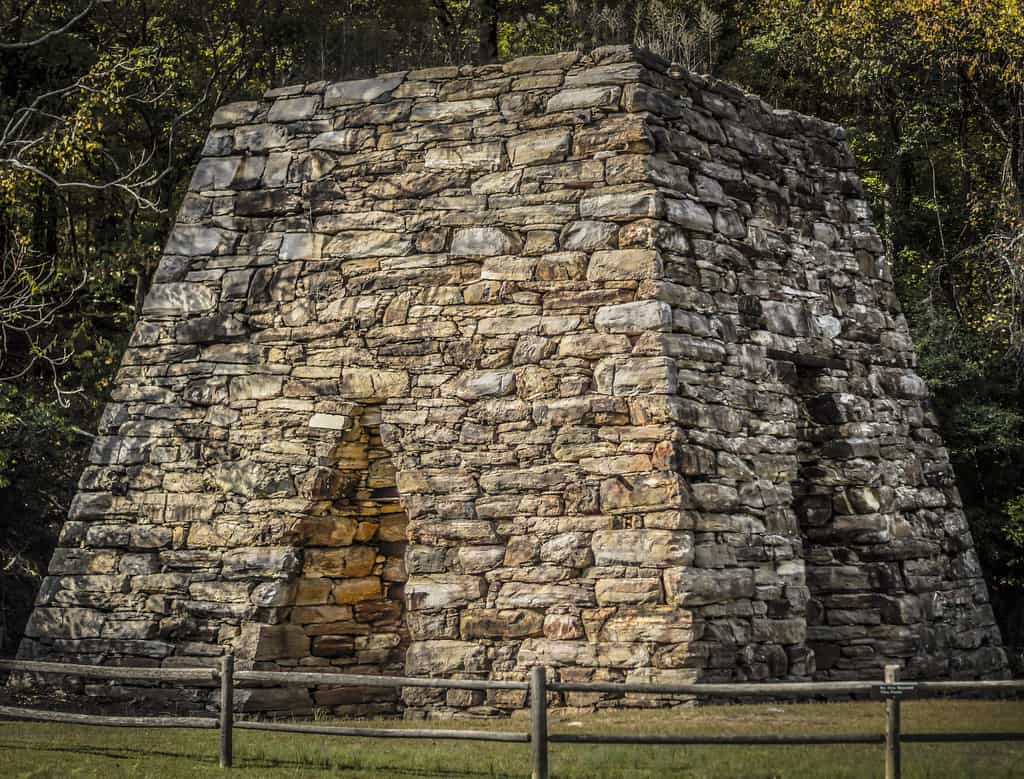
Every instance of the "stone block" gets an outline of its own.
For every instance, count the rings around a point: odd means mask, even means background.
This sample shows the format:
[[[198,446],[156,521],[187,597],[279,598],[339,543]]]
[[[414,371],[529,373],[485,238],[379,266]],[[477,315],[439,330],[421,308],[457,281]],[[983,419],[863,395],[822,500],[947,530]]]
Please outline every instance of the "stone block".
[[[462,374],[451,383],[450,391],[452,395],[464,401],[470,402],[490,397],[502,397],[515,392],[516,382],[515,372],[508,370],[497,370],[495,371],[476,371]]]
[[[250,584],[243,582],[206,581],[198,581],[190,584],[188,590],[192,599],[199,601],[206,601],[218,603],[245,603],[249,602]]]
[[[637,528],[626,530],[601,530],[594,533],[591,542],[594,554],[595,564],[599,566],[627,564],[658,568],[690,565],[694,558],[694,545],[692,533],[679,531]]]
[[[244,326],[238,319],[219,315],[191,318],[175,328],[175,339],[182,344],[205,344],[228,340],[242,335],[246,332]],[[229,355],[227,359],[215,360],[230,362],[233,355]],[[208,356],[212,358],[215,353],[211,351]]]
[[[351,127],[376,126],[383,128],[409,119],[412,109],[412,100],[396,100],[368,105],[350,110],[347,114],[347,124]]]
[[[620,610],[601,623],[596,635],[598,641],[618,643],[641,642],[650,642],[662,644],[685,644],[694,640],[698,635],[694,627],[692,613],[674,606],[643,606]]]
[[[541,490],[562,489],[573,482],[578,475],[578,469],[572,465],[556,463],[512,470],[492,470],[484,473],[480,478],[480,486],[487,493],[513,492],[525,492]]]
[[[461,572],[469,574],[478,574],[497,568],[505,558],[505,547],[500,545],[488,545],[486,546],[466,546],[459,549],[457,556]]]
[[[353,259],[369,257],[399,257],[411,253],[413,246],[413,239],[410,235],[376,230],[358,230],[338,233],[332,237],[323,250],[326,255]]]
[[[253,547],[224,551],[222,558],[222,577],[229,579],[266,578],[285,578],[298,573],[301,566],[301,554],[295,549],[288,547]]]
[[[334,602],[338,604],[357,604],[363,602],[377,600],[381,598],[383,594],[382,583],[380,577],[375,576],[359,577],[334,582],[332,591]]]
[[[521,643],[516,660],[518,666],[528,668],[534,665],[544,665],[551,668],[570,667],[581,667],[614,669],[635,668],[647,665],[650,659],[648,649],[641,644],[630,642],[609,642],[589,643],[577,641],[552,640],[545,638],[528,638]]]
[[[35,607],[25,629],[25,635],[30,638],[42,639],[51,638],[82,639],[99,637],[107,618],[103,612],[82,608],[59,608]]]
[[[146,297],[143,307],[144,315],[156,317],[187,317],[212,311],[217,307],[218,297],[216,292],[203,284],[186,282],[169,283],[153,285]]]
[[[428,169],[434,168],[445,170],[472,170],[497,171],[501,169],[504,161],[504,145],[500,142],[487,142],[479,144],[428,149],[424,157],[424,167]]]
[[[628,337],[623,334],[583,333],[579,334],[568,334],[559,339],[558,352],[559,357],[577,357],[587,359],[592,359],[604,356],[624,353],[629,351],[630,345]]]
[[[320,96],[303,96],[301,97],[283,98],[275,101],[268,112],[267,119],[270,123],[291,122],[311,119],[316,112],[320,103]]]
[[[542,635],[544,624],[544,616],[540,612],[521,609],[467,609],[463,614],[461,620],[461,635],[464,640],[494,638],[514,639]]]
[[[377,554],[375,548],[368,546],[351,546],[337,549],[310,548],[306,551],[303,576],[311,578],[320,577],[335,577],[356,578],[369,576],[373,570]]]
[[[324,240],[324,235],[308,233],[287,233],[283,236],[278,253],[279,260],[319,260],[321,256]]]
[[[502,71],[509,74],[521,74],[539,71],[560,70],[565,70],[573,66],[579,58],[579,52],[572,51],[552,54],[526,56],[517,58],[503,64]]]
[[[752,622],[753,630],[752,639],[759,642],[787,645],[803,644],[806,634],[806,623],[804,619],[757,619]]]
[[[515,254],[522,249],[522,241],[515,233],[501,228],[483,227],[471,227],[458,229],[453,236],[450,253],[453,257],[474,256],[472,257],[510,255]]]
[[[690,485],[694,501],[702,510],[717,512],[727,512],[736,508],[738,500],[738,493],[735,487],[714,483],[699,483]]]
[[[399,695],[400,690],[394,689],[365,686],[347,686],[343,687],[317,690],[314,694],[314,699],[317,706],[361,705],[379,702],[396,702]]]
[[[507,143],[508,155],[513,166],[521,166],[556,163],[564,161],[569,155],[571,147],[571,131],[563,129],[555,129],[530,132],[510,138]]]
[[[598,605],[603,606],[636,605],[649,605],[663,602],[661,578],[644,577],[646,578],[616,578],[598,579],[595,584],[595,594]],[[635,531],[611,531],[615,532],[637,532]]]
[[[413,106],[409,119],[412,122],[436,122],[453,123],[468,120],[481,115],[497,111],[496,102],[492,99],[472,99],[468,100],[445,102],[419,102]]]
[[[482,598],[486,590],[486,582],[481,576],[449,575],[424,576],[412,578],[406,585],[405,591],[410,609],[426,611],[460,607],[477,601]]]
[[[386,95],[396,89],[404,79],[404,73],[374,78],[337,82],[327,85],[324,94],[324,107],[328,108],[374,101]]]
[[[641,83],[630,83],[623,88],[622,101],[623,110],[630,112],[641,112],[645,111],[667,119],[678,117],[681,112],[682,100],[664,91],[656,89]]]
[[[582,621],[578,616],[570,614],[547,614],[544,619],[543,632],[544,638],[555,640],[576,640],[584,637],[584,629]]]
[[[213,127],[221,127],[249,123],[255,120],[261,109],[259,101],[240,101],[218,107],[214,113],[211,123]]]
[[[284,127],[272,124],[257,124],[238,127],[234,130],[233,136],[234,142],[234,150],[254,154],[262,154],[274,149],[280,149],[286,146],[288,142],[288,134]]]
[[[582,581],[572,581],[563,583],[549,583],[507,582],[502,585],[495,604],[500,608],[513,608],[542,609],[554,606],[592,606],[596,604],[592,586]]]
[[[105,574],[115,572],[122,555],[119,551],[99,551],[71,548],[58,548],[54,552],[49,564],[48,571],[50,575],[73,574]]]
[[[645,190],[587,194],[581,200],[579,206],[580,216],[585,219],[607,219],[613,221],[629,221],[642,218],[659,218],[665,215],[665,200],[655,192]]]
[[[713,232],[715,228],[715,223],[707,208],[693,200],[668,198],[666,202],[666,216],[669,221],[682,227],[696,232],[709,233]]]
[[[357,152],[367,145],[372,144],[375,138],[374,130],[367,128],[349,128],[347,129],[326,131],[313,137],[309,146],[310,150],[319,150],[344,154],[348,154]]]
[[[323,429],[341,431],[352,428],[354,422],[352,416],[334,414],[320,413],[315,413],[309,418],[308,427],[318,429]]]
[[[248,497],[263,497],[273,495],[284,496],[294,494],[294,486],[290,477],[272,472],[256,464],[241,462],[230,462],[217,465],[209,471],[209,479],[224,493],[242,495]]]
[[[727,603],[754,597],[754,573],[752,569],[743,568],[708,570],[681,567],[666,569],[663,577],[666,594],[670,602],[685,606],[698,606],[717,603]]]
[[[567,250],[586,251],[609,249],[614,247],[618,227],[615,223],[592,220],[583,220],[570,223],[562,230],[560,239],[562,247]]]
[[[283,380],[280,376],[262,375],[244,375],[232,377],[229,387],[229,395],[232,401],[263,400],[277,397],[281,394]]]
[[[222,157],[218,158],[203,158],[197,165],[189,185],[189,190],[193,192],[200,192],[208,190],[225,190],[231,187],[243,158],[239,157]],[[186,250],[185,254],[190,254]]]
[[[551,113],[609,106],[615,105],[621,93],[621,88],[617,86],[596,86],[564,90],[557,93],[547,100],[546,112]]]
[[[293,598],[294,605],[298,606],[326,604],[330,598],[332,586],[332,580],[324,578],[303,578],[297,580],[295,587]]]
[[[600,488],[600,505],[603,512],[612,514],[675,509],[687,506],[686,490],[681,477],[674,473],[659,472],[638,476],[622,476],[602,481]]]
[[[351,620],[353,616],[353,608],[349,605],[316,605],[292,608],[290,620],[294,624],[305,625],[328,623],[338,623]]]
[[[649,300],[603,306],[596,311],[595,324],[599,331],[637,335],[647,331],[661,331],[670,329],[672,325],[672,308],[666,303],[654,300]]]
[[[280,688],[244,688],[236,690],[234,696],[234,710],[239,713],[258,713],[282,715],[306,715],[312,710],[312,701],[307,690],[303,688],[287,687]]]
[[[616,281],[653,279],[660,278],[663,273],[663,263],[657,250],[641,249],[627,249],[623,250],[603,250],[594,252],[587,268],[587,281]]]
[[[114,498],[111,494],[80,492],[73,498],[68,519],[75,520],[101,519],[110,514],[117,514]]]
[[[869,589],[871,585],[869,573],[861,567],[849,565],[821,566],[808,566],[807,573],[807,581],[812,591],[827,592],[861,591]]]
[[[142,619],[138,620],[131,620],[109,621],[104,625],[101,632],[103,638],[136,641],[142,641],[155,638],[158,632],[159,626],[155,620]]]
[[[678,386],[678,375],[676,363],[669,358],[659,357],[644,358],[640,357],[625,358],[621,357],[611,357],[600,361],[594,368],[594,380],[598,394],[625,396],[656,394],[672,395],[676,393]]]
[[[486,652],[484,647],[477,642],[445,640],[412,641],[406,654],[406,673],[410,675],[427,676],[434,676],[460,671],[478,671],[484,669]]]
[[[340,393],[341,397],[352,399],[374,399],[383,400],[404,397],[409,385],[409,375],[403,371],[399,371],[368,368],[351,368],[347,367],[342,369],[340,387]]]
[[[296,601],[296,581],[274,580],[276,581],[262,582],[253,587],[249,596],[250,602],[255,606],[262,608],[270,608],[290,606],[294,604],[299,605]]]

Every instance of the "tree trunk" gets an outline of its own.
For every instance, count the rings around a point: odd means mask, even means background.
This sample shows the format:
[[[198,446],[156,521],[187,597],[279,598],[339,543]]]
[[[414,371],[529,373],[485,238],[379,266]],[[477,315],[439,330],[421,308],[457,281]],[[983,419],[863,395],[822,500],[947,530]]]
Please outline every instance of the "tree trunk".
[[[480,64],[495,63],[498,58],[498,0],[476,0],[478,12],[478,50],[477,59]]]
[[[1011,119],[1009,124],[1010,152],[1010,160],[1011,172],[1016,190],[1015,194],[1018,206],[1024,201],[1024,87],[1018,86],[1015,90],[1015,106],[1011,111]]]

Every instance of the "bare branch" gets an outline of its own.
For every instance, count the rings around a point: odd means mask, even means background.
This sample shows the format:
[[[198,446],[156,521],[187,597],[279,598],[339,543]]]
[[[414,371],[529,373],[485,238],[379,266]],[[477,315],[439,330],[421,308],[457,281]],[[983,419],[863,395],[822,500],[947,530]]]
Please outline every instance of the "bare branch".
[[[0,369],[7,369],[9,373],[0,376],[0,381],[13,381],[28,375],[32,370],[42,367],[54,389],[58,403],[66,407],[68,403],[67,397],[82,392],[81,388],[67,389],[61,382],[62,370],[74,355],[70,349],[58,345],[59,335],[51,333],[59,313],[69,308],[89,279],[85,273],[66,291],[60,294],[56,290],[59,280],[56,264],[32,253],[16,235],[6,234],[5,238],[9,248],[4,252],[0,266]],[[15,348],[21,356],[15,365]]]
[[[95,5],[97,0],[91,0],[83,10],[73,17],[60,27],[50,30],[38,38],[28,41],[23,41],[8,43],[0,42],[0,50],[23,50],[39,46],[51,39],[64,33],[71,29],[75,24],[89,14]],[[100,3],[106,0],[99,0]]]

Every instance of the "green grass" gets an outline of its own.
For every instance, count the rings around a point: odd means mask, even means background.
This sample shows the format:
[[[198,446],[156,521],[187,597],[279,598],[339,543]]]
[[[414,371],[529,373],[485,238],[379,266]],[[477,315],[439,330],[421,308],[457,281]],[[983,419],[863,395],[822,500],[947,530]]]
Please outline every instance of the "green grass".
[[[523,777],[529,775],[529,745],[441,741],[376,740],[246,731],[235,732],[235,769],[223,770],[217,766],[218,735],[216,731],[116,729],[52,724],[4,722],[0,724],[0,776],[21,779],[118,779],[122,777],[164,779],[314,777]],[[883,769],[882,749],[875,745],[793,747],[727,746],[685,747],[554,744],[550,751],[551,777],[580,779],[704,777],[791,777],[810,778],[880,777]],[[684,734],[777,734],[881,732],[884,720],[882,703],[861,703],[721,706],[653,711],[623,711],[571,717],[552,711],[551,732],[679,733]],[[1024,743],[904,744],[904,778],[981,777],[988,779],[1022,776]],[[946,701],[910,701],[903,704],[904,732],[1024,731],[1024,702]],[[526,730],[526,720],[441,723],[443,727]],[[388,723],[398,727],[418,727],[416,723]]]

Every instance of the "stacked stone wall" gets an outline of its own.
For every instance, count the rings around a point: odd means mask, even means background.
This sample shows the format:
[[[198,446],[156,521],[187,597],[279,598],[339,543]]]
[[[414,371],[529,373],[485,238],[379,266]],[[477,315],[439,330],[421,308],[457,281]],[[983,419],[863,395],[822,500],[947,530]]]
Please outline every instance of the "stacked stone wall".
[[[347,671],[520,679],[538,662],[563,679],[667,682],[871,677],[896,660],[913,676],[999,676],[1006,665],[957,495],[877,235],[840,128],[770,107],[729,85],[696,77],[631,48],[606,48],[469,69],[437,68],[350,82],[299,85],[219,110],[136,330],[22,648],[24,656],[168,666],[212,664],[229,648],[256,668],[339,668]],[[362,691],[248,691],[245,707],[274,710],[502,712],[524,705],[521,693],[411,690],[400,701]],[[564,706],[656,705],[650,698],[568,694]]]

